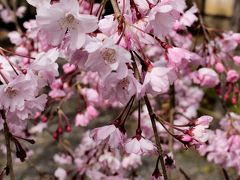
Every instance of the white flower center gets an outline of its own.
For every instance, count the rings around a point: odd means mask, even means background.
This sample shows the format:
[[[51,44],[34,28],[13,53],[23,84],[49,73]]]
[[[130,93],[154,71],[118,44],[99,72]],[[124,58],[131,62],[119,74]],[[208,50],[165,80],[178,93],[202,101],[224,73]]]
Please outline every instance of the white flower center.
[[[105,48],[101,51],[101,55],[105,62],[109,64],[112,64],[116,62],[116,51],[114,49],[110,48]]]
[[[120,81],[118,83],[118,87],[123,90],[127,90],[130,83],[129,79],[127,77],[125,78],[124,78]]]
[[[17,90],[12,88],[13,87],[8,87],[6,91],[8,97],[10,98],[14,98],[17,94]]]

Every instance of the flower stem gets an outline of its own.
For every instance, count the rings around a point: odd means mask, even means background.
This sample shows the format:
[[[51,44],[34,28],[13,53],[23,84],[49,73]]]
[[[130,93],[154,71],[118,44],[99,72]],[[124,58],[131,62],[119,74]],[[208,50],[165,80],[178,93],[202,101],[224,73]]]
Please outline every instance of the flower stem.
[[[138,128],[136,129],[141,130],[141,102],[139,99],[138,104]]]

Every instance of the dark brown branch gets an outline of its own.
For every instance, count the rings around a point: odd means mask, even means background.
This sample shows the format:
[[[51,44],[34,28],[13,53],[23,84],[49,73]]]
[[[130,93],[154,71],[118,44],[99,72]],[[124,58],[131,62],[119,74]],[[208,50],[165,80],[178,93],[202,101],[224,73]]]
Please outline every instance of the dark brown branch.
[[[10,180],[14,180],[15,178],[13,168],[13,166],[11,152],[11,146],[10,142],[11,134],[10,134],[8,126],[6,120],[5,112],[2,110],[0,111],[1,113],[2,118],[4,121],[4,130],[5,142],[7,153],[7,165],[6,170],[7,174],[11,175],[10,176]]]

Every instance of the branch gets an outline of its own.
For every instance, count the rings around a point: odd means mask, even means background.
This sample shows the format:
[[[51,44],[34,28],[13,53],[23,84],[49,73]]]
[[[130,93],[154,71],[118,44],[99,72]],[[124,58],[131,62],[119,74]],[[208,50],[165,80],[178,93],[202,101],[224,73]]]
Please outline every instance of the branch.
[[[194,0],[193,4],[198,8],[198,16],[200,25],[203,31],[204,37],[206,41],[206,42],[210,42],[210,38],[207,31],[204,23],[203,18],[199,9],[196,2],[195,1],[197,0]]]
[[[223,167],[222,170],[225,180],[230,180],[230,178],[227,172]]]
[[[170,103],[169,116],[169,120],[170,124],[173,124],[174,117],[175,107],[175,89],[174,85],[175,84],[171,85],[169,94],[170,98]],[[171,150],[173,154],[173,138],[170,134],[169,139],[169,146],[170,152]],[[170,131],[173,135],[173,126],[170,126]]]
[[[116,1],[117,0],[110,0],[113,8],[116,19],[120,22],[121,22],[122,18],[122,16],[120,10]]]
[[[180,173],[183,175],[186,180],[191,180],[191,179],[182,168],[179,168]]]
[[[163,151],[161,145],[160,138],[157,131],[157,128],[155,120],[155,113],[154,113],[151,105],[149,101],[149,99],[147,95],[144,96],[145,103],[147,107],[149,114],[151,120],[152,126],[154,133],[156,143],[159,155],[162,169],[164,178],[166,180],[168,179],[167,173],[164,161],[163,155]]]
[[[8,175],[8,172],[10,176],[10,180],[14,180],[15,178],[13,168],[12,160],[11,151],[11,147],[10,140],[11,134],[10,134],[8,125],[7,125],[5,113],[2,109],[1,111],[1,114],[2,118],[4,121],[4,128],[5,142],[7,153],[7,164],[6,171]]]
[[[160,138],[158,134],[155,119],[156,117],[149,100],[148,96],[145,93],[144,100],[148,110],[152,125],[152,126],[154,133],[156,143],[159,155],[159,157],[161,164],[162,169],[164,178],[166,180],[168,180],[168,177],[164,161],[163,151],[161,145]],[[143,83],[143,81],[142,79],[139,71],[133,54],[131,50],[131,54],[133,59],[133,63],[132,63],[135,75],[140,82]],[[141,58],[140,56],[137,58]]]

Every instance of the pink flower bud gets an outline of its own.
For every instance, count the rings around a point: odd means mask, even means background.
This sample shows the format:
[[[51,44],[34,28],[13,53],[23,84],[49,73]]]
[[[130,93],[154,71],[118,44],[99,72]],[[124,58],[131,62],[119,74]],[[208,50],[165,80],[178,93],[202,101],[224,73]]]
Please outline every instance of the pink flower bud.
[[[69,124],[67,124],[65,128],[66,132],[71,132],[71,125]]]
[[[46,116],[41,116],[41,121],[45,123],[46,121],[47,123],[47,119],[48,120]]]
[[[53,137],[56,141],[58,137],[58,132],[56,130],[53,134]]]
[[[237,99],[235,95],[234,95],[231,100],[232,104],[235,105],[236,105],[237,101]]]
[[[222,63],[217,63],[215,66],[216,71],[219,73],[222,73],[226,70],[225,69]]]
[[[191,136],[187,135],[183,135],[181,138],[181,141],[187,142],[191,142],[193,139]]]
[[[200,69],[194,74],[193,79],[194,83],[200,84],[201,86],[211,88],[215,87],[219,82],[219,78],[218,75],[213,69],[209,68],[202,68]]]

